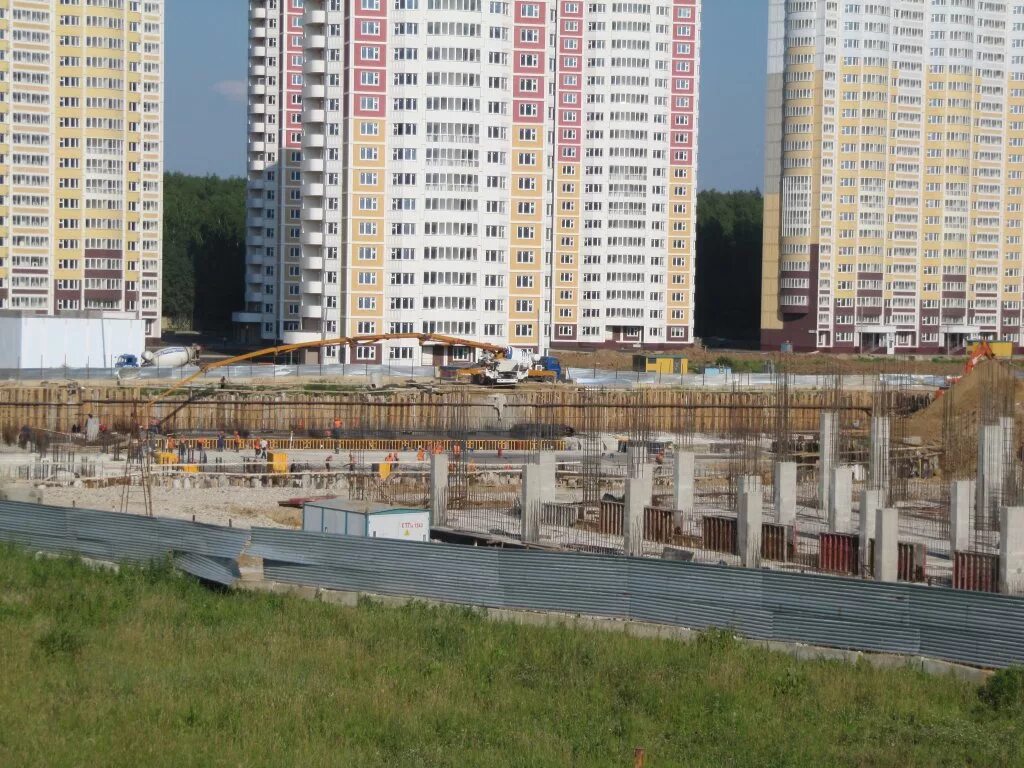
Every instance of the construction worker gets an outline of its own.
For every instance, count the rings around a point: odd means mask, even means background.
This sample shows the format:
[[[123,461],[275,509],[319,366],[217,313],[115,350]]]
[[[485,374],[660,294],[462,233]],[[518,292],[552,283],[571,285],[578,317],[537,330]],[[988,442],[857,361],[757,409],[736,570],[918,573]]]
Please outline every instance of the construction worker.
[[[420,447],[417,452],[417,462],[421,462],[425,461],[425,453],[424,448]]]
[[[349,471],[354,473],[356,469],[356,459],[354,453],[349,452]]]
[[[333,457],[330,454],[326,457],[325,462],[325,468],[327,472],[331,472],[331,462]]]

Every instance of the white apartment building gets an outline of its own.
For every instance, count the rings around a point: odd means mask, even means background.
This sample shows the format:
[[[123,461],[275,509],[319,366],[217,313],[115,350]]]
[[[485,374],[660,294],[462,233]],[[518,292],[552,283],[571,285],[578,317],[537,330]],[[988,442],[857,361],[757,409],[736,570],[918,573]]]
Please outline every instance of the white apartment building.
[[[692,343],[700,9],[698,0],[632,3],[520,0],[253,0],[251,14],[248,274],[245,312],[235,313],[249,340],[298,342],[352,335],[438,333],[532,349],[625,345],[680,346]],[[417,343],[398,339],[356,349],[363,362],[420,361]],[[349,350],[327,348],[324,359],[338,362]],[[462,357],[466,349],[436,353]]]
[[[84,312],[142,318],[148,336],[160,335],[163,143],[163,1],[155,0],[0,0],[0,308],[41,315]]]

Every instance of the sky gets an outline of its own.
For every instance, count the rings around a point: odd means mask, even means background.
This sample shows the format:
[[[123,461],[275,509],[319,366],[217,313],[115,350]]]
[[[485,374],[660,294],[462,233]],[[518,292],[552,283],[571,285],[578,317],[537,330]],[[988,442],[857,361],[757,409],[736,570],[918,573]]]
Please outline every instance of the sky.
[[[245,175],[246,129],[247,0],[168,0],[166,7],[166,168],[171,171],[226,176]],[[764,105],[767,34],[767,2],[763,0],[704,0],[698,181],[701,189],[731,190],[761,188],[763,176]]]

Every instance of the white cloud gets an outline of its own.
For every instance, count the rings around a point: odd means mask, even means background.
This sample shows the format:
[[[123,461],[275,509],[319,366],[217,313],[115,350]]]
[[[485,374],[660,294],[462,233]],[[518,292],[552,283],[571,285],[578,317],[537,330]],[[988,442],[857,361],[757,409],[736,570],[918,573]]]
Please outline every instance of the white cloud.
[[[223,80],[215,83],[210,86],[210,90],[225,97],[227,100],[235,102],[245,102],[247,97],[246,94],[246,85],[245,81],[237,80]]]

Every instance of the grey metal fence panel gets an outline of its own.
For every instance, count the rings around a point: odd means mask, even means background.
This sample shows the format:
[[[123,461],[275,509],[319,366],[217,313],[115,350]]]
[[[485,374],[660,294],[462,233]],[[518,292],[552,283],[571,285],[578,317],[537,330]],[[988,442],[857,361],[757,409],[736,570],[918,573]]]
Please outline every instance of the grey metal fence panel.
[[[976,592],[956,592],[956,600],[950,600],[946,591],[913,586],[909,590],[911,597],[911,621],[922,628],[921,655],[959,659],[969,663],[1003,666],[1022,662],[1024,653],[1024,599]]]
[[[881,584],[856,580],[805,574],[792,574],[764,571],[765,599],[774,616],[774,634],[780,640],[816,643],[845,648],[870,648],[888,652],[917,653],[920,645],[920,632],[911,626],[907,585]]]
[[[628,560],[632,619],[671,624],[697,629],[712,627],[732,628],[752,637],[771,637],[772,616],[764,607],[759,572],[714,566],[707,566],[700,569],[678,568],[676,562],[646,560]]]
[[[0,501],[0,539],[26,547],[33,547],[52,552],[70,552],[74,549],[67,529],[65,511],[61,508],[27,504],[19,502]]]
[[[623,561],[619,558],[570,553],[552,560],[549,553],[507,549],[500,552],[500,580],[504,595],[504,607],[533,609],[614,618],[629,617],[628,581]]]
[[[483,548],[451,548],[424,543],[352,538],[330,534],[257,528],[252,530],[251,554],[263,557],[265,578],[292,583],[316,585],[334,589],[376,592],[496,607],[503,605],[503,596],[499,583],[498,550]]]
[[[81,554],[88,557],[116,562],[148,562],[172,555],[182,569],[199,577],[227,584],[233,583],[239,576],[237,561],[248,541],[248,531],[162,518],[154,518],[93,510],[47,506],[14,502],[0,502],[0,539],[24,546],[52,552]]]

